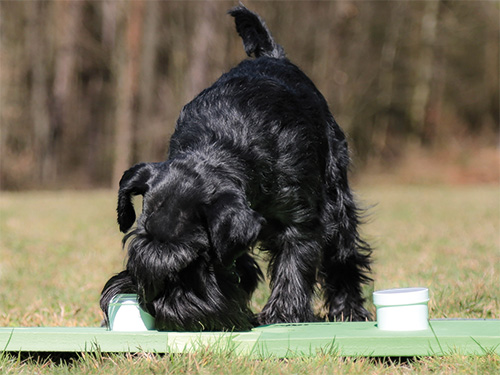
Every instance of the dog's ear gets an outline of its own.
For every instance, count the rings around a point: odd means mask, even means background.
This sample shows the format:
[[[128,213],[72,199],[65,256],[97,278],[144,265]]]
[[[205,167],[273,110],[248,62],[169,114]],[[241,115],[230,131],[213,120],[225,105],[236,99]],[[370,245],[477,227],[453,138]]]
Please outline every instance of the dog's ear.
[[[119,226],[122,232],[127,232],[134,223],[136,216],[132,200],[132,195],[144,195],[149,189],[148,181],[150,180],[152,173],[153,165],[150,163],[140,163],[125,171],[120,181],[120,185],[118,195],[117,217]]]
[[[222,193],[207,209],[207,215],[208,227],[212,243],[222,264],[226,266],[231,265],[236,258],[254,245],[265,220],[256,212],[250,208],[244,198],[233,193]]]

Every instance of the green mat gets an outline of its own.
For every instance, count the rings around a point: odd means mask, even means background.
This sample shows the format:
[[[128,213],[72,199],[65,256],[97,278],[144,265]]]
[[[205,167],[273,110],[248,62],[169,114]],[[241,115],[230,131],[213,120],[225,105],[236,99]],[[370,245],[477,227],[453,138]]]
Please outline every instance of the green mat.
[[[319,353],[328,353],[340,356],[400,357],[427,356],[439,356],[457,353],[465,355],[485,355],[489,353],[500,353],[500,320],[430,320],[430,329],[424,331],[408,332],[392,332],[379,330],[374,322],[305,323],[297,324],[279,324],[259,327],[247,332],[159,332],[155,331],[135,332],[115,332],[100,328],[72,327],[0,327],[0,349],[9,352],[134,352],[179,353],[203,350],[224,351],[232,351],[236,354],[256,356],[260,358],[281,357],[313,356]]]

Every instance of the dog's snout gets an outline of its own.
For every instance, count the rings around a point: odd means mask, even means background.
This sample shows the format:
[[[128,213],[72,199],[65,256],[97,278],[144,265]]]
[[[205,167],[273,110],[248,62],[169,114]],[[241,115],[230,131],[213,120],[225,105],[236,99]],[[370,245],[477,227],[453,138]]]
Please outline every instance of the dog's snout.
[[[161,242],[168,242],[170,237],[171,229],[169,223],[169,217],[168,213],[164,210],[157,210],[147,217],[145,224],[145,229],[148,234],[157,240]]]
[[[147,233],[156,240],[164,243],[177,242],[181,241],[196,231],[197,225],[197,221],[194,216],[173,207],[167,208],[162,206],[161,208],[148,215],[146,218],[144,227]]]

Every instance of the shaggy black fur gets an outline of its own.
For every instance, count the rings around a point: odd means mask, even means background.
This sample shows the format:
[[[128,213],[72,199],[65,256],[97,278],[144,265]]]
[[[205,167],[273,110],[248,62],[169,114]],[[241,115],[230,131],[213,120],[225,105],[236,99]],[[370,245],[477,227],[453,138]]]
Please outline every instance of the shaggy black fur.
[[[155,316],[157,328],[161,330],[245,330],[255,325],[283,322],[306,322],[315,320],[311,302],[317,281],[321,284],[329,320],[366,320],[370,315],[363,307],[361,285],[368,281],[370,247],[358,235],[359,212],[348,184],[349,155],[345,136],[333,118],[323,97],[308,77],[285,57],[282,47],[276,44],[259,16],[240,6],[230,10],[247,53],[256,58],[241,62],[183,108],[171,139],[168,158],[164,162],[138,164],[124,173],[118,194],[118,220],[121,231],[126,233],[136,221],[131,199],[132,195],[143,195],[143,208],[136,227],[125,236],[124,241],[129,240],[127,269],[110,279],[102,291],[101,306],[105,314],[111,298],[118,293],[138,293],[142,306]],[[263,276],[250,251],[257,244],[270,255],[271,296],[257,319],[248,306],[250,298]]]

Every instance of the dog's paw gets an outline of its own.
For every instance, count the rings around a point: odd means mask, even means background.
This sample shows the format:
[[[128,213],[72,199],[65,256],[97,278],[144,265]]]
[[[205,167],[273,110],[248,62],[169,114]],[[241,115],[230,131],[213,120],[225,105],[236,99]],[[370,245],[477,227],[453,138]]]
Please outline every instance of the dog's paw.
[[[303,309],[302,311],[298,311],[294,309],[296,311],[289,311],[267,308],[269,307],[265,307],[259,315],[258,313],[258,321],[260,325],[266,325],[282,323],[291,323],[314,322],[318,320],[314,315],[312,309]]]
[[[328,318],[330,322],[348,321],[372,321],[372,316],[370,312],[369,312],[361,306],[354,308],[337,309],[333,309],[328,313]]]

